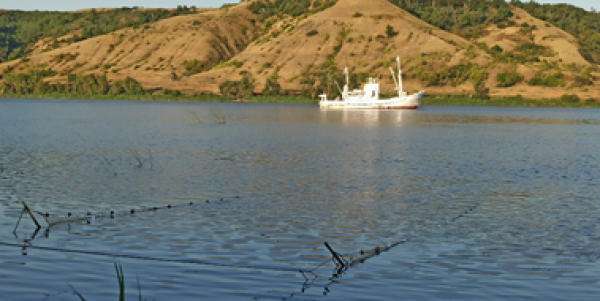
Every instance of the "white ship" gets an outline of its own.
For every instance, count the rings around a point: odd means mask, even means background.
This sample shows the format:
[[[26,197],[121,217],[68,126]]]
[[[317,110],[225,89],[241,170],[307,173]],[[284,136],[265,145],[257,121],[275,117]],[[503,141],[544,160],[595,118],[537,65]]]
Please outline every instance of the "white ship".
[[[320,99],[319,104],[320,108],[329,109],[418,109],[425,94],[425,90],[414,94],[408,94],[403,91],[400,57],[397,57],[398,71],[398,75],[397,82],[394,70],[390,67],[395,85],[398,92],[398,97],[387,99],[379,99],[380,88],[378,80],[373,78],[369,78],[369,82],[365,84],[362,90],[357,89],[349,92],[348,83],[348,73],[347,66],[345,70],[346,82],[343,89],[341,100],[328,100],[326,94],[319,95]]]

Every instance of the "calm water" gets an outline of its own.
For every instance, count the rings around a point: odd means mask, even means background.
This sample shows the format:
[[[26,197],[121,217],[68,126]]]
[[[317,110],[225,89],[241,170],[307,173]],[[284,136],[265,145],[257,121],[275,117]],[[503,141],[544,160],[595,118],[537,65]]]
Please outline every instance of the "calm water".
[[[115,261],[123,266],[128,298],[138,300],[138,281],[144,300],[384,300],[413,299],[502,300],[596,300],[600,294],[600,109],[425,107],[415,112],[389,111],[322,111],[313,105],[187,104],[180,103],[0,99],[0,295],[7,300],[79,300],[75,290],[89,300],[117,300],[118,292]],[[92,212],[91,222],[61,223],[37,232],[31,219],[24,217],[13,234],[24,201],[35,211],[57,214]],[[328,243],[352,265],[339,272],[323,242]],[[356,259],[362,249],[369,256],[378,247],[385,251],[361,261]],[[170,204],[172,209],[141,211]],[[116,217],[103,216],[116,210]]]

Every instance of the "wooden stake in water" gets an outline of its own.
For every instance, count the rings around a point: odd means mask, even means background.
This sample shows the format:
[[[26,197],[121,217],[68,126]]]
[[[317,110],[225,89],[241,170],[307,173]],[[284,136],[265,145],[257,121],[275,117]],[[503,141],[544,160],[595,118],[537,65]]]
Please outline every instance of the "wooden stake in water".
[[[24,207],[24,209],[23,210],[27,212],[30,216],[38,228],[38,229],[42,227],[41,226],[36,219],[34,215],[29,208],[25,202],[23,201],[22,203]]]
[[[345,263],[341,260],[336,252],[331,248],[327,242],[324,242],[324,244],[332,254],[337,261],[341,266],[345,266]]]
[[[25,210],[23,208],[22,210],[19,217],[17,222],[13,231],[13,233],[15,233],[17,229],[23,214]]]

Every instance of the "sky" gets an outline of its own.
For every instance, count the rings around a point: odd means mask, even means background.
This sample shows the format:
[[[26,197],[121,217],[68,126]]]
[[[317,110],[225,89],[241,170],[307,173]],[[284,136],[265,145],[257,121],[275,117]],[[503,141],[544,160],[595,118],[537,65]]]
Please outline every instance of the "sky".
[[[0,9],[34,10],[49,11],[70,11],[89,8],[116,7],[128,7],[137,6],[151,8],[174,8],[179,5],[183,5],[200,7],[219,7],[225,3],[239,3],[239,0],[180,0],[176,1],[162,0],[107,0],[96,2],[65,0],[0,0]],[[600,3],[596,0],[535,0],[539,3],[567,3],[589,10],[593,7],[598,10],[600,9]],[[526,2],[529,0],[522,0],[521,1]]]

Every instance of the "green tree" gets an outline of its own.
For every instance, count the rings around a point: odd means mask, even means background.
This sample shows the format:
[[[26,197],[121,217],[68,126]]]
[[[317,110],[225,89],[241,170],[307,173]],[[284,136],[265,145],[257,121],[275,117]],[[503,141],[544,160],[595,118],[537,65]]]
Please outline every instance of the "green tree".
[[[280,95],[281,91],[281,86],[278,82],[277,80],[277,76],[272,76],[267,79],[265,87],[263,91],[263,95],[270,96],[275,96]]]
[[[497,78],[497,87],[509,87],[513,86],[524,79],[523,75],[520,74],[516,72],[505,72],[497,75],[496,80]]]
[[[398,31],[394,31],[394,29],[391,25],[387,25],[386,30],[387,37],[390,38],[398,35],[399,33]]]
[[[242,71],[242,79],[239,81],[226,81],[222,83],[219,87],[220,91],[223,96],[235,97],[244,99],[252,97],[254,95],[255,81],[253,75],[247,71]]]

